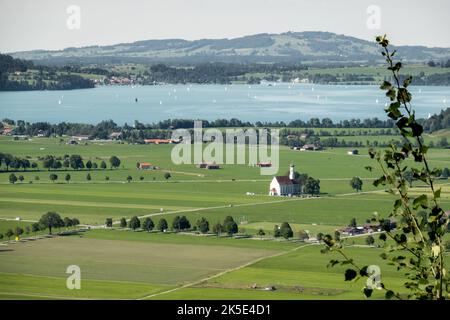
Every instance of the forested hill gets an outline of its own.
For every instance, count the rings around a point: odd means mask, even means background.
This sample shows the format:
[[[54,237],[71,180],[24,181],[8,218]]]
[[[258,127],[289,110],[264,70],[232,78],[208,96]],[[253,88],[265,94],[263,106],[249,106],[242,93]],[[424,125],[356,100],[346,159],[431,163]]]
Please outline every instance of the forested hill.
[[[328,32],[288,32],[280,34],[259,34],[231,39],[205,39],[190,41],[181,39],[149,40],[105,46],[93,46],[78,48],[67,48],[63,50],[55,51],[40,50],[11,53],[16,58],[31,60],[44,64],[52,64],[139,63],[166,63],[193,64],[209,62],[260,63],[294,63],[305,62],[310,64],[319,63],[372,63],[380,60],[379,49],[374,42]],[[422,46],[399,46],[395,48],[404,61],[415,62],[422,62],[432,60],[447,60],[450,56],[450,48],[430,48]]]
[[[44,90],[65,90],[85,88],[90,88],[94,87],[94,82],[79,75],[72,74],[63,69],[55,67],[36,66],[30,61],[19,59],[15,59],[8,55],[0,54],[0,91]]]

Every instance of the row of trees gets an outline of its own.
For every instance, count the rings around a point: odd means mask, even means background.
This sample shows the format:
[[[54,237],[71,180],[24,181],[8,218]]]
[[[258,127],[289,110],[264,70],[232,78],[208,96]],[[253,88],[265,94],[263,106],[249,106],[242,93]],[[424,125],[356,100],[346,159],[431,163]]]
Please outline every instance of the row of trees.
[[[94,170],[99,168],[103,170],[107,168],[107,163],[103,160],[98,164],[90,160],[84,161],[81,155],[74,154],[72,155],[64,155],[63,157],[59,157],[52,155],[48,155],[38,158],[42,163],[42,167],[48,170],[57,170],[62,169],[67,170],[70,168],[74,170],[81,170],[86,168],[88,170],[94,169]],[[10,171],[10,169],[17,171],[20,169],[26,171],[31,168],[35,170],[39,170],[39,163],[28,160],[32,157],[18,157],[10,154],[0,153],[0,167],[4,166],[6,171]],[[110,169],[118,168],[122,161],[116,156],[114,155],[109,158]]]
[[[25,229],[18,226],[14,229],[7,229],[4,235],[0,233],[0,239],[2,239],[5,235],[9,241],[12,236],[20,237],[23,234],[28,234],[33,233],[35,234],[40,231],[48,230],[51,235],[54,228],[69,228],[78,226],[81,222],[76,218],[71,218],[67,217],[63,218],[56,212],[48,212],[42,215],[38,222],[32,223],[31,226],[26,226]]]
[[[16,174],[12,173],[9,176],[9,181],[11,184],[15,184],[18,180],[21,184],[25,179],[23,175],[20,175],[16,176]],[[52,173],[49,175],[49,179],[53,182],[57,181],[59,177],[56,173]],[[68,183],[71,181],[72,177],[68,172],[64,177],[64,180]],[[171,178],[171,174],[169,172],[165,172],[163,176],[166,180],[170,179]],[[92,177],[91,173],[89,173],[85,176],[87,181],[91,181]],[[130,183],[133,179],[132,175],[128,175],[126,179],[126,181]],[[140,176],[139,178],[140,182],[144,180],[144,176]],[[105,180],[108,181],[110,180],[109,176],[105,176]],[[35,176],[35,180],[40,180],[40,176]],[[31,179],[29,183],[32,183]],[[153,179],[155,180],[155,176]]]
[[[189,221],[186,216],[175,216],[171,222],[170,229],[177,232],[184,231],[198,231],[205,234],[211,231],[216,234],[219,235],[223,233],[230,235],[234,234],[238,232],[238,225],[231,216],[227,216],[222,223],[218,222],[210,228],[210,224],[208,220],[203,217],[196,222],[194,226]],[[157,224],[148,216],[141,221],[137,216],[133,216],[128,222],[125,217],[120,219],[120,228],[129,228],[134,230],[138,229],[142,229],[149,232],[155,230],[162,232],[169,230],[169,222],[164,218],[159,219]],[[113,222],[112,218],[107,218],[105,223],[106,227],[113,227]]]

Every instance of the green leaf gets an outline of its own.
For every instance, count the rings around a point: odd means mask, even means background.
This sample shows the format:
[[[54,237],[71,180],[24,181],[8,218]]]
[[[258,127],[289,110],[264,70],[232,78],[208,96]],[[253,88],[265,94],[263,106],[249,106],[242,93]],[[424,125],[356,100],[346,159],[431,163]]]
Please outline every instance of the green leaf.
[[[403,83],[403,86],[406,88],[411,84],[412,80],[412,76],[410,76],[406,78]]]
[[[392,88],[392,84],[391,83],[387,81],[382,81],[384,82],[380,85],[380,89],[384,90],[388,90],[388,89]]]
[[[386,96],[390,98],[391,101],[394,101],[396,97],[396,92],[395,90],[391,88],[392,89],[390,89],[386,92]]]
[[[441,188],[437,189],[434,193],[434,197],[437,198],[435,199],[440,198],[441,194]]]
[[[357,277],[357,272],[355,270],[351,269],[347,269],[345,272],[345,281],[350,281]]]
[[[423,194],[418,197],[414,199],[413,204],[413,208],[416,209],[420,206],[425,209],[428,208],[428,199],[426,195],[424,194]]]
[[[423,132],[423,128],[420,124],[416,123],[412,123],[411,126],[412,131],[412,135],[415,137],[421,136]],[[422,152],[425,153],[429,149],[425,146],[422,147]],[[423,152],[424,149],[425,152]]]

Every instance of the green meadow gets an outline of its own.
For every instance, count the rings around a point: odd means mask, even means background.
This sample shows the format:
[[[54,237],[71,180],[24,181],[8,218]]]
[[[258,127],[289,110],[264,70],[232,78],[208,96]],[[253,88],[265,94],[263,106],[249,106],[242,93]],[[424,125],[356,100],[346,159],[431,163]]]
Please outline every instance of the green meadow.
[[[171,160],[172,145],[135,145],[116,142],[91,142],[69,145],[55,138],[34,138],[30,140],[14,140],[9,137],[0,137],[0,151],[36,161],[39,156],[51,155],[80,154],[84,159],[99,163],[115,154],[122,160],[118,169],[74,170],[45,170],[39,162],[39,169],[14,173],[24,177],[24,182],[8,183],[9,172],[0,172],[0,234],[19,226],[24,228],[49,211],[56,211],[63,217],[78,218],[83,225],[91,225],[91,230],[75,235],[0,245],[0,299],[255,299],[360,299],[363,283],[345,283],[342,267],[326,268],[327,262],[332,256],[320,254],[321,246],[292,241],[270,239],[274,225],[289,221],[294,231],[306,230],[313,236],[320,232],[328,234],[348,225],[353,217],[361,225],[376,212],[388,217],[394,198],[371,184],[380,171],[368,172],[364,166],[377,166],[367,155],[367,149],[359,147],[360,155],[348,155],[345,147],[312,152],[299,152],[280,146],[280,166],[277,175],[285,175],[292,162],[298,171],[320,179],[321,197],[269,197],[268,190],[272,176],[261,175],[258,167],[226,164],[217,170],[198,169],[195,164],[174,165]],[[213,225],[230,215],[239,223],[240,234],[256,234],[260,228],[266,232],[265,238],[237,239],[224,237],[122,230],[94,229],[110,217],[116,223],[121,217],[150,216],[156,224],[160,218],[166,218],[170,225],[175,215],[186,215],[192,225],[203,216]],[[350,253],[362,263],[379,264],[387,283],[402,290],[399,274],[379,258],[382,249],[365,247],[363,238],[348,244]],[[79,264],[82,274],[82,290],[66,289],[66,267]],[[450,167],[450,150],[432,148],[429,152],[431,166]],[[444,209],[450,209],[450,184],[448,180],[439,180],[442,191]],[[355,192],[348,183],[353,176],[360,176],[364,182],[362,192]],[[136,170],[136,162],[150,162],[159,168],[155,170]],[[415,181],[413,193],[420,193],[422,186]],[[51,173],[57,174],[58,178],[54,183],[48,178]],[[276,291],[264,291],[266,286],[276,286]],[[65,174],[72,175],[69,183],[64,180]],[[163,176],[167,171],[172,175],[168,180]],[[381,298],[383,293],[376,293],[375,298]],[[132,182],[127,182],[127,176],[132,176]],[[370,137],[358,136],[362,141]],[[344,138],[354,140],[354,135]],[[85,179],[89,172],[91,180]]]

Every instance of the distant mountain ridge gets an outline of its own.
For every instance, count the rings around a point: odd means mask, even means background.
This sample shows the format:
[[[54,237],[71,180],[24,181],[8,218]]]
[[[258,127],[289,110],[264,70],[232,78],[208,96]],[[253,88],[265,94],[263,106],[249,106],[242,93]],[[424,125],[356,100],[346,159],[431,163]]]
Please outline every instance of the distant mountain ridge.
[[[380,60],[379,49],[375,43],[353,37],[327,32],[310,31],[306,32],[289,32],[278,34],[272,34],[264,33],[229,39],[211,39],[189,40],[177,39],[155,40],[147,40],[103,46],[90,46],[78,48],[69,48],[54,51],[38,50],[10,53],[14,57],[46,64],[56,64],[75,63],[79,64],[100,63],[123,63],[127,62],[146,63],[162,63],[189,64],[211,62],[255,63],[318,63],[322,62],[331,63],[370,63]],[[423,46],[396,46],[397,51],[404,61],[419,62],[446,59],[450,59],[450,48],[431,48]]]

